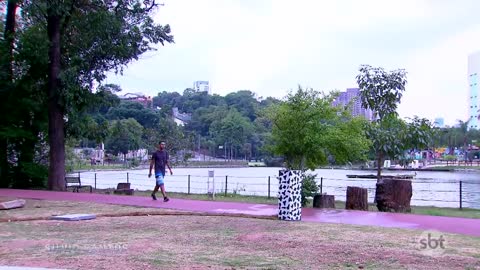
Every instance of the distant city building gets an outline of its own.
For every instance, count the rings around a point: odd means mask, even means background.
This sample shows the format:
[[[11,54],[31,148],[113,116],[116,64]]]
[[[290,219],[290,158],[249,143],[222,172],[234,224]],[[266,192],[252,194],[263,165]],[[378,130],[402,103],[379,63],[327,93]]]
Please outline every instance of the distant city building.
[[[443,128],[445,127],[444,120],[443,118],[435,118],[434,122],[434,126],[438,128]]]
[[[140,103],[146,107],[151,107],[152,103],[152,99],[150,96],[146,96],[142,93],[138,92],[136,93],[127,93],[118,97],[122,100],[132,101]]]
[[[480,52],[477,52],[468,56],[468,73],[469,95],[469,120],[468,124],[469,128],[478,129],[479,127],[479,111],[480,107],[478,95],[479,95],[479,86],[480,80],[479,82],[480,66]]]
[[[180,113],[177,107],[174,107],[172,110],[172,117],[176,124],[182,126],[183,126],[188,122],[191,120],[191,114],[184,113]]]
[[[206,93],[210,94],[210,90],[209,81],[195,81],[194,84],[193,89],[197,91],[198,92],[208,92]]]
[[[374,118],[374,114],[372,110],[364,108],[361,103],[359,95],[359,88],[347,88],[345,92],[340,92],[340,94],[337,98],[332,105],[335,106],[349,106],[352,116],[364,116],[367,120],[372,121]]]

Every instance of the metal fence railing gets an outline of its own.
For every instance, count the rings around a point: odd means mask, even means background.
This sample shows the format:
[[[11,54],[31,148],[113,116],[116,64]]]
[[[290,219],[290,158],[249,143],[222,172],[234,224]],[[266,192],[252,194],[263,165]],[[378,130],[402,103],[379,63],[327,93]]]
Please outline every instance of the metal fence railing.
[[[218,175],[209,178],[208,175],[193,174],[191,175],[168,175],[165,179],[167,191],[191,194],[206,194],[210,192],[229,194],[264,196],[269,198],[276,197],[278,192],[278,181],[276,175],[264,176],[240,176]],[[411,204],[419,206],[431,206],[457,208],[473,208],[480,209],[480,180],[462,181],[433,180],[429,178],[414,178],[412,182],[413,194]],[[131,184],[131,188],[142,191],[153,190],[155,183],[154,178],[148,178],[145,173],[133,172],[104,171],[75,173],[74,175],[80,176],[82,184],[90,185],[97,189],[114,189],[118,183],[127,182]],[[369,202],[373,203],[375,194],[376,179],[358,179],[317,177],[316,181],[320,188],[320,192],[334,195],[336,200],[344,201],[346,197],[346,190],[348,186],[355,186],[367,189]]]

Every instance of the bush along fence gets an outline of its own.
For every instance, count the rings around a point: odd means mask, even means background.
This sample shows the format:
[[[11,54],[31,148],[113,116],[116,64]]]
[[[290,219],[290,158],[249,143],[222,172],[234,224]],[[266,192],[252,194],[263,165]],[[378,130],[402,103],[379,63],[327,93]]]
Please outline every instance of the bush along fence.
[[[261,196],[269,198],[276,198],[278,191],[278,181],[277,176],[239,176],[217,175],[211,177],[207,175],[168,175],[165,179],[166,191],[190,194],[209,194],[226,195],[233,194],[240,195]],[[471,208],[480,209],[480,181],[437,180],[417,178],[412,180],[413,192],[411,204],[415,206],[430,206],[456,208]],[[130,183],[131,189],[142,191],[153,190],[155,183],[154,177],[150,178],[143,173],[131,172],[99,171],[101,172],[85,172],[70,174],[81,178],[82,184],[93,186],[95,190],[114,189],[118,183]],[[368,203],[374,203],[376,179],[340,179],[319,177],[315,179],[319,186],[319,194],[325,194],[334,195],[336,200],[346,201],[346,191],[348,186],[362,187],[368,189]]]

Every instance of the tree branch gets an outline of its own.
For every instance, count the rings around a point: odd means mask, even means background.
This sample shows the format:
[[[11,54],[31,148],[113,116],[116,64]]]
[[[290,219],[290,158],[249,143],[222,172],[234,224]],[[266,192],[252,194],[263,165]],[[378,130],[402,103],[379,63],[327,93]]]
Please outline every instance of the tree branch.
[[[146,12],[150,12],[153,8],[158,6],[160,4],[156,4],[155,0],[153,0],[151,6],[145,9]]]

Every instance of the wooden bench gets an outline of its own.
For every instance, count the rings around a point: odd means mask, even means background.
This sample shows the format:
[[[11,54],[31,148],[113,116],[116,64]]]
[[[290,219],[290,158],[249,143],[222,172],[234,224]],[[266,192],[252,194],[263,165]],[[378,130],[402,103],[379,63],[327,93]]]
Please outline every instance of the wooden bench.
[[[114,194],[118,194],[133,195],[135,190],[131,189],[130,183],[119,183],[117,184],[117,188],[118,189],[114,190]]]
[[[72,191],[75,192],[80,192],[78,191],[82,188],[89,188],[91,194],[93,189],[91,185],[82,185],[81,182],[80,177],[76,176],[66,176],[65,179],[66,190],[68,191],[68,188],[72,188]]]

